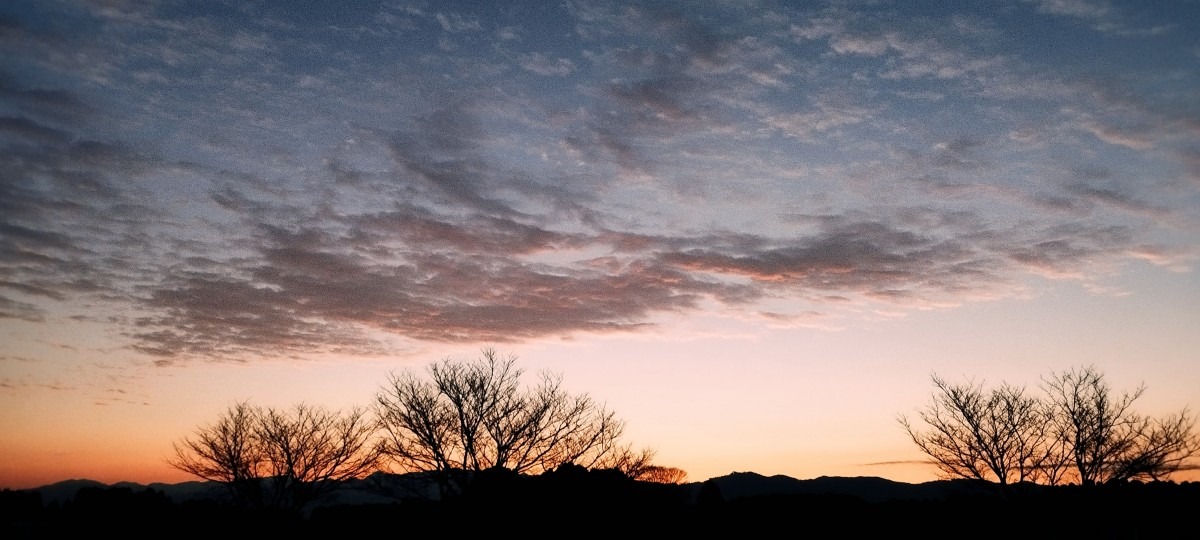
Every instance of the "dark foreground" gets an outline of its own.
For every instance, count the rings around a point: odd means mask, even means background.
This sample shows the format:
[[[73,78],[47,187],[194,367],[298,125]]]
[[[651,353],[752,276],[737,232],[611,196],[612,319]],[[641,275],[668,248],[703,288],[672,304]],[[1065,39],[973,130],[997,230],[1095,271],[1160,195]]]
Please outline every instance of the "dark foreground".
[[[882,497],[831,493],[750,493],[727,478],[686,485],[647,484],[613,477],[581,477],[572,479],[521,478],[480,484],[456,499],[439,502],[400,498],[390,502],[324,504],[301,514],[240,508],[214,499],[199,498],[177,502],[159,490],[122,487],[90,487],[81,489],[69,500],[46,503],[36,491],[4,491],[0,497],[0,534],[5,538],[50,538],[116,535],[119,539],[173,536],[223,538],[485,537],[522,538],[632,536],[695,537],[880,538],[884,537],[1025,539],[1030,538],[1200,538],[1200,483],[1131,483],[1107,486],[1006,489],[971,483],[946,484],[928,496]],[[739,494],[727,497],[720,486]]]

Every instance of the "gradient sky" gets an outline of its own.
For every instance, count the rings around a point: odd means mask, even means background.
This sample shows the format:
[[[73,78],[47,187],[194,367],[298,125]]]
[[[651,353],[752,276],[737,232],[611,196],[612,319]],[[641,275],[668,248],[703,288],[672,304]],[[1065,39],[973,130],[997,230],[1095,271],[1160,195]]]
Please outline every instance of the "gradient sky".
[[[1148,386],[1138,410],[1156,415],[1200,404],[1200,91],[1200,2],[1070,0],[950,2],[486,2],[161,2],[19,0],[0,3],[0,487],[30,487],[69,478],[144,482],[189,480],[165,464],[173,443],[239,400],[284,407],[301,401],[338,408],[369,404],[389,372],[494,347],[530,371],[558,371],[573,392],[588,392],[627,420],[627,441],[656,449],[660,464],[684,468],[694,481],[742,470],[794,476],[880,476],[909,482],[936,478],[895,419],[928,402],[931,373],[953,380],[1036,384],[1047,373],[1095,363],[1117,390]]]

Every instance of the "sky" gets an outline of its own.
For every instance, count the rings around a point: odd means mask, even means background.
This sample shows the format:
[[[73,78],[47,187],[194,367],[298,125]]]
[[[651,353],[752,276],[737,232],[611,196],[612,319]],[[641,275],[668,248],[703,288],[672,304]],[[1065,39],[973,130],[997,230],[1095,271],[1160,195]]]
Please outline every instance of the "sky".
[[[697,481],[741,470],[797,477],[876,476],[913,483],[937,478],[897,421],[930,401],[932,378],[1036,387],[1047,374],[1094,364],[1116,391],[1147,387],[1136,409],[1157,416],[1200,404],[1200,8],[1198,1],[1002,0],[947,2],[717,0],[709,2],[244,2],[15,0],[0,3],[0,487],[27,488],[72,478],[149,483],[192,479],[167,465],[174,444],[240,400],[281,408],[301,402],[339,409],[368,406],[391,373],[420,369],[442,358],[473,359],[485,346],[516,357],[526,373],[557,372],[570,392],[590,394],[626,420],[625,439]]]

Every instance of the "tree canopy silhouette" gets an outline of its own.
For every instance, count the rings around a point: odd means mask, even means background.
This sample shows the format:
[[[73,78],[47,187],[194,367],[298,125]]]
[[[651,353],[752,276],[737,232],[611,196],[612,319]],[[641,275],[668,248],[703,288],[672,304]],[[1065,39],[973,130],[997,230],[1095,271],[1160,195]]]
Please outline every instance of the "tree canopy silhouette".
[[[591,468],[616,468],[632,474],[648,465],[652,451],[635,452],[619,442],[625,425],[612,412],[586,394],[573,395],[564,390],[561,376],[542,372],[534,386],[522,386],[523,371],[515,366],[515,356],[501,357],[493,349],[485,348],[479,361],[442,360],[429,366],[425,374],[407,370],[393,374],[376,396],[376,412],[383,434],[385,455],[404,472],[426,471],[435,473],[444,496],[460,491],[472,474],[497,467],[524,474],[538,474],[551,471],[566,463]]]
[[[172,466],[201,478],[224,484],[235,502],[248,507],[275,509],[297,512],[334,490],[347,480],[375,471],[381,453],[374,437],[375,427],[366,411],[361,409],[337,412],[301,403],[290,409],[259,408],[242,401],[232,406],[213,424],[198,428],[194,435],[175,444],[175,458],[168,461]]]
[[[1200,451],[1200,439],[1194,429],[1195,421],[1187,409],[1157,419],[1134,412],[1132,405],[1144,392],[1145,386],[1116,396],[1097,369],[1089,365],[1043,377],[1042,396],[1029,395],[1024,388],[1005,383],[989,391],[974,383],[954,385],[934,375],[935,393],[930,403],[917,411],[925,430],[901,414],[899,421],[918,448],[934,462],[944,477],[989,480],[1005,485],[1014,482],[1033,482],[1053,485],[1075,483],[1086,485],[1140,479],[1155,480],[1166,479]]]
[[[922,452],[931,457],[944,476],[952,478],[970,478],[993,481],[1006,485],[1012,482],[1034,481],[1042,477],[1053,477],[1053,469],[1047,468],[1053,448],[1045,407],[1038,399],[1027,394],[1024,388],[1005,384],[987,391],[981,384],[951,384],[935,375],[932,379],[937,390],[930,404],[918,411],[918,416],[929,429],[921,432],[903,415],[899,419],[909,436]]]
[[[635,479],[650,482],[664,484],[684,484],[687,480],[687,472],[681,468],[653,465],[649,465],[635,477]]]
[[[1100,372],[1089,366],[1051,374],[1043,379],[1043,387],[1048,395],[1051,424],[1064,452],[1060,459],[1070,472],[1069,477],[1085,485],[1136,479],[1162,480],[1179,470],[1184,462],[1200,451],[1200,440],[1194,430],[1195,420],[1187,409],[1157,419],[1134,411],[1131,406],[1145,391],[1145,385],[1117,395],[1111,389]]]

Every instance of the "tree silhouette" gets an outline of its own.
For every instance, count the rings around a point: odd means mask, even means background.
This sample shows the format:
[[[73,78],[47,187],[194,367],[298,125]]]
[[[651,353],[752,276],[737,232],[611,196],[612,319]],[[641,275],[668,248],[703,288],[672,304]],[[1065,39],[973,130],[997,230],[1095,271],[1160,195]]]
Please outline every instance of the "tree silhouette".
[[[646,448],[639,450],[634,450],[631,444],[612,449],[591,464],[592,469],[610,469],[615,470],[632,479],[641,479],[651,468],[658,467],[652,463],[655,453],[652,449]]]
[[[493,349],[485,348],[479,361],[442,360],[429,366],[426,377],[409,370],[393,374],[376,397],[376,412],[384,437],[384,453],[404,472],[426,471],[434,473],[444,496],[459,493],[470,475],[498,467],[522,474],[539,474],[569,463],[587,467],[639,466],[639,457],[653,455],[645,452],[640,455],[619,444],[624,425],[613,413],[587,395],[571,395],[562,388],[561,376],[543,373],[534,387],[521,386],[523,371],[515,366],[515,357],[500,358]]]
[[[1047,428],[1046,408],[1034,397],[1028,396],[1023,388],[1003,384],[989,391],[974,383],[952,385],[935,375],[931,378],[937,390],[930,404],[918,411],[918,416],[928,427],[929,431],[920,431],[903,415],[898,419],[918,448],[933,460],[945,477],[987,480],[1006,485],[1013,482],[1034,481],[1043,474],[1044,465],[1050,458],[1050,432]]]
[[[359,408],[339,413],[302,403],[286,410],[270,408],[261,409],[242,402],[230,407],[214,424],[199,428],[192,437],[187,437],[175,445],[175,458],[168,461],[172,466],[201,478],[224,484],[235,502],[246,506],[298,512],[334,490],[347,480],[375,471],[381,452],[374,439],[375,427],[367,413]]]
[[[1195,421],[1186,408],[1177,413],[1160,418],[1144,416],[1132,410],[1132,404],[1145,392],[1145,386],[1140,386],[1133,391],[1115,395],[1104,380],[1103,374],[1091,366],[1051,374],[1042,380],[1052,409],[1051,423],[1063,450],[1061,461],[1071,470],[1073,479],[1084,485],[1135,479],[1163,479],[1178,471],[1185,461],[1200,451],[1200,440],[1194,432]]]
[[[656,483],[667,484],[684,484],[687,480],[687,472],[679,468],[653,465],[644,468],[639,475],[633,478],[637,480]]]
[[[251,506],[262,501],[259,495],[262,466],[264,459],[262,444],[256,439],[257,410],[245,401],[231,406],[214,424],[199,428],[192,437],[187,437],[174,445],[176,457],[168,461],[173,467],[203,479],[218,482],[225,486],[236,504]]]
[[[1004,485],[1016,482],[1035,482],[1053,485],[1075,483],[1086,485],[1138,479],[1163,480],[1182,468],[1185,462],[1200,451],[1200,440],[1194,430],[1195,421],[1186,409],[1158,419],[1133,412],[1132,405],[1144,392],[1145,387],[1115,396],[1098,370],[1090,366],[1052,374],[1043,378],[1044,397],[1029,396],[1024,389],[1005,383],[989,391],[975,383],[952,385],[934,375],[933,380],[936,390],[931,402],[917,413],[927,429],[923,431],[902,414],[898,419],[916,446],[932,460],[944,477],[988,480]]]

